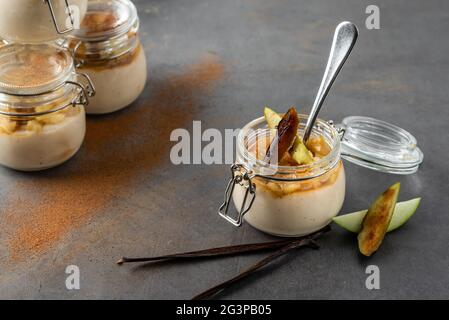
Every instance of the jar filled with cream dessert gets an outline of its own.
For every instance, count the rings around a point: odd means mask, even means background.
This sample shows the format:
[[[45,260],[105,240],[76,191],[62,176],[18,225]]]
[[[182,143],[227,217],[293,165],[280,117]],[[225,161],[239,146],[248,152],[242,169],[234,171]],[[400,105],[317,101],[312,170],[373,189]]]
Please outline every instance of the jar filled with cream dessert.
[[[273,138],[273,130],[268,129],[264,117],[253,120],[240,131],[237,141],[237,155],[235,164],[231,167],[232,177],[228,184],[225,194],[225,200],[219,211],[220,215],[235,226],[240,226],[244,220],[252,226],[264,232],[279,236],[300,236],[312,233],[327,225],[339,212],[342,207],[345,197],[346,178],[342,158],[365,167],[384,172],[399,174],[415,173],[424,157],[417,146],[415,138],[405,130],[376,119],[364,117],[347,117],[338,125],[318,119],[306,144],[312,158],[309,163],[298,165],[288,157],[284,157],[279,163],[272,164],[264,161],[267,148]],[[307,120],[307,115],[299,115],[298,135],[302,137]],[[231,213],[230,202],[234,202],[236,213]]]
[[[68,37],[69,45],[77,62],[77,69],[90,76],[96,87],[96,97],[90,100],[90,105],[86,110],[88,114],[104,114],[119,110],[131,104],[142,92],[146,83],[147,73],[146,61],[144,51],[139,39],[139,21],[136,8],[130,0],[91,0],[88,4],[87,12],[80,29]]]
[[[9,42],[32,43],[38,43],[51,41],[71,32],[78,27],[86,11],[88,0],[0,0],[0,36]]]
[[[0,48],[0,164],[13,169],[25,171],[35,171],[54,167],[70,159],[79,149],[84,139],[86,124],[84,107],[88,104],[88,97],[94,95],[94,89],[88,77],[75,72],[73,60],[71,54],[68,50],[48,44],[37,45],[9,44]]]

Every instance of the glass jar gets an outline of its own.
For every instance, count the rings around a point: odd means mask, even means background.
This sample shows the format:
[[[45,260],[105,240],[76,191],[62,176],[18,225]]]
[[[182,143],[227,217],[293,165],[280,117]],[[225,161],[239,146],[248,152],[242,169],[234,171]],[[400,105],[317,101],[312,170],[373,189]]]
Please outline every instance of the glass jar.
[[[69,36],[69,45],[77,62],[77,69],[90,76],[96,87],[96,97],[90,100],[90,105],[86,110],[88,114],[102,114],[117,111],[131,104],[142,92],[146,83],[147,71],[145,55],[138,36],[139,26],[139,21],[136,8],[130,0],[93,0],[89,2],[87,12],[80,29]]]
[[[29,43],[39,43],[58,39],[61,35],[69,33],[75,29],[83,18],[87,7],[87,0],[0,0],[0,37],[12,42]]]
[[[73,60],[69,51],[49,44],[35,45],[9,44],[0,48],[0,164],[17,170],[28,171],[42,170],[56,166],[70,159],[79,149],[83,141],[85,133],[85,113],[84,108],[88,103],[88,97],[94,95],[94,89],[88,77],[84,75],[75,73]]]
[[[309,234],[320,229],[330,223],[333,217],[339,213],[345,199],[345,172],[341,158],[378,171],[399,174],[415,173],[423,159],[423,155],[417,146],[416,139],[405,130],[376,119],[364,117],[347,117],[340,125],[334,126],[332,122],[328,122],[318,119],[313,129],[310,140],[322,137],[330,150],[325,156],[317,159],[311,164],[295,166],[282,166],[268,163],[256,158],[254,150],[259,143],[260,138],[268,137],[270,131],[266,126],[264,117],[253,120],[240,131],[237,141],[237,152],[236,163],[231,167],[232,177],[228,184],[225,194],[225,200],[219,211],[220,215],[235,226],[240,226],[244,219],[252,226],[267,233],[279,236],[299,236]],[[307,115],[300,115],[299,135],[302,136],[307,120]],[[238,213],[236,218],[229,214],[229,207],[232,200]]]

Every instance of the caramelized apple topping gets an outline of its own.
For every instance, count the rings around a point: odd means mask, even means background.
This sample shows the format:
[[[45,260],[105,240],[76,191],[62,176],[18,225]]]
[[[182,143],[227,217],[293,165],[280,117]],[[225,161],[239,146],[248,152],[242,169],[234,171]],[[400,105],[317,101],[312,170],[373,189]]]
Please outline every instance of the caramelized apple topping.
[[[359,249],[362,254],[366,256],[370,256],[378,250],[384,238],[393,215],[397,200],[400,188],[400,183],[396,183],[379,196],[371,206],[363,220],[362,225],[362,229],[358,236]]]
[[[288,110],[288,111],[282,118],[278,125],[277,129],[277,133],[275,137],[268,148],[265,156],[264,161],[268,163],[276,163],[283,158],[285,154],[292,146],[296,138],[298,130],[299,122],[298,115],[296,109],[293,107]]]

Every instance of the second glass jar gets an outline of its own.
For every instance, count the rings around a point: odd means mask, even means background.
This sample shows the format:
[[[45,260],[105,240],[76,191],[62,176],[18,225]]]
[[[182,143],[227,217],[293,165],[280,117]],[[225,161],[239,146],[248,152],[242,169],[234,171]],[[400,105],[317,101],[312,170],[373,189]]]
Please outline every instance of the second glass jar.
[[[145,86],[147,75],[146,58],[138,35],[139,27],[139,21],[136,8],[130,0],[93,0],[89,2],[87,12],[79,30],[69,36],[69,45],[73,52],[77,65],[77,69],[90,76],[96,88],[96,96],[90,100],[89,107],[85,109],[88,114],[101,114],[110,113],[124,108],[132,103],[142,92]]]

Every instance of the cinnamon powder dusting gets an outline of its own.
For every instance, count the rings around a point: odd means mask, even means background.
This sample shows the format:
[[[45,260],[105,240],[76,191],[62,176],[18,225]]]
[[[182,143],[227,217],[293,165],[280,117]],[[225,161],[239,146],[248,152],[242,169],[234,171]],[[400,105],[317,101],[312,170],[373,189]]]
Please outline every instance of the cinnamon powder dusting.
[[[81,28],[88,34],[103,32],[112,30],[120,25],[124,21],[120,21],[119,17],[115,13],[111,11],[112,12],[90,12],[85,15],[81,24]]]
[[[166,76],[162,81],[151,80],[148,96],[142,96],[136,104],[120,112],[105,116],[88,118],[86,140],[78,155],[63,166],[43,173],[19,174],[15,178],[15,183],[6,199],[6,205],[0,218],[0,225],[6,231],[10,260],[18,262],[44,253],[69,234],[86,224],[98,214],[107,212],[114,202],[126,197],[128,193],[140,177],[148,177],[157,166],[169,163],[170,134],[173,129],[189,126],[199,108],[199,103],[224,75],[224,66],[217,57],[208,55],[182,73]]]

